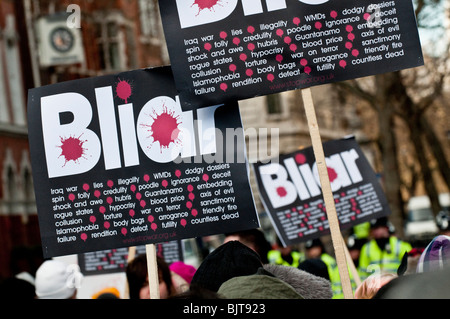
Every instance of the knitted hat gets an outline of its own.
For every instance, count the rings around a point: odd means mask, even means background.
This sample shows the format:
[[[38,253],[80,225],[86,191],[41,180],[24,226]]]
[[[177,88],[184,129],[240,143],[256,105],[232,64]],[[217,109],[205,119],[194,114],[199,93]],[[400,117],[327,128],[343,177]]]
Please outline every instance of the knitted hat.
[[[264,275],[250,275],[248,276],[241,276],[232,278],[221,285],[218,291],[218,294],[223,296],[228,299],[304,299],[301,295],[295,291],[295,289],[283,281],[275,277]]]
[[[188,283],[190,284],[194,275],[196,271],[196,270],[193,266],[185,264],[184,262],[179,261],[173,263],[169,266],[170,270],[177,274],[181,277]]]
[[[74,274],[75,269],[60,261],[56,260],[46,260],[39,268],[36,273],[35,286],[36,294],[39,299],[67,299],[73,296],[76,290],[76,287],[72,279],[80,279],[81,273]],[[77,278],[73,277],[77,275]]]
[[[258,254],[254,251],[238,241],[230,241],[217,248],[205,258],[205,259],[197,270],[191,282],[191,285],[197,285],[215,292],[217,292],[222,283],[234,277],[241,276],[251,275],[256,273],[258,269],[262,264]]]
[[[417,266],[416,272],[420,273],[425,272],[439,270],[443,269],[446,266],[450,266],[450,236],[439,235],[432,240],[422,253]]]

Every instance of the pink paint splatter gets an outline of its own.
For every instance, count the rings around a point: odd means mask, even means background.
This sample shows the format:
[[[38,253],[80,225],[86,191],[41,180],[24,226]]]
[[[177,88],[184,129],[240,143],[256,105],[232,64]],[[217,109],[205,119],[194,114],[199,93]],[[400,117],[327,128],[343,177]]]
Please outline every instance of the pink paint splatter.
[[[59,147],[61,148],[61,153],[59,157],[64,156],[65,160],[63,167],[70,161],[78,162],[80,158],[85,158],[86,153],[87,149],[84,148],[83,145],[88,140],[81,140],[81,134],[78,138],[72,137],[65,139],[60,136],[61,144]]]
[[[159,114],[155,111],[153,111],[154,114],[149,116],[153,119],[153,124],[139,124],[143,127],[147,127],[150,134],[153,138],[153,143],[158,142],[162,153],[163,148],[169,148],[171,143],[181,143],[180,135],[181,131],[179,127],[181,123],[179,115],[175,116],[175,112],[168,110],[166,106],[163,105],[161,114]]]
[[[225,83],[221,83],[220,85],[220,89],[224,91],[224,92],[228,89],[228,85]]]
[[[332,182],[338,178],[338,176],[336,172],[333,168],[329,167],[327,167],[328,174],[330,182]]]
[[[122,80],[119,79],[119,81],[116,87],[116,95],[121,99],[125,101],[125,103],[128,103],[128,99],[129,99],[132,93],[132,89],[130,84],[126,81]]]
[[[195,5],[197,5],[199,10],[197,14],[195,15],[198,16],[201,12],[203,10],[208,9],[211,11],[215,11],[214,8],[216,5],[220,5],[221,0],[194,0],[194,2],[191,7]]]
[[[300,154],[296,154],[295,156],[295,160],[297,164],[304,164],[306,162],[306,158],[304,154],[298,153]]]
[[[279,197],[285,197],[287,194],[287,192],[285,188],[280,186],[280,188],[279,186],[276,190]]]

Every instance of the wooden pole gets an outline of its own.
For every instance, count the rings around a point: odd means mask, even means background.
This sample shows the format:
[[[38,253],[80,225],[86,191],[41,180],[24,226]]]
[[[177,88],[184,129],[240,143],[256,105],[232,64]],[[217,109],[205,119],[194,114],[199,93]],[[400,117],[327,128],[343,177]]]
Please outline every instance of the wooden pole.
[[[344,243],[342,239],[333,196],[327,168],[321,139],[315,111],[312,96],[310,88],[302,90],[302,96],[310,133],[314,153],[319,174],[323,197],[325,203],[327,216],[329,223],[332,241],[335,253],[338,268],[341,280],[344,297],[346,299],[353,299],[353,294],[345,256]]]
[[[129,264],[135,257],[136,251],[136,247],[134,246],[130,246],[128,250],[127,264]],[[124,295],[124,299],[128,299],[130,298],[129,293],[129,288],[128,281],[129,280],[125,279],[125,286]]]
[[[349,268],[355,282],[357,286],[360,286],[362,282],[360,278],[359,274],[353,261],[350,255],[348,248],[345,243],[345,241],[343,237],[341,237],[343,242],[343,246],[345,250],[345,252],[348,268]]]
[[[156,245],[152,244],[147,244],[146,247],[147,264],[148,270],[148,276],[150,295],[150,299],[160,299],[159,284],[157,261]]]

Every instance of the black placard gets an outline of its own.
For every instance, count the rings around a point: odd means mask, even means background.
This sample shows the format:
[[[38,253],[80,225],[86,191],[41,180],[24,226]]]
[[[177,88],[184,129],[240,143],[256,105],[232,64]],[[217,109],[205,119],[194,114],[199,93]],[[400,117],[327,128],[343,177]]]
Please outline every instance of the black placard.
[[[182,112],[170,67],[125,72],[121,74],[71,81],[29,90],[28,115],[30,149],[41,237],[45,257],[140,245],[215,234],[258,227],[259,223],[249,183],[242,124],[237,103],[221,104],[193,111]]]
[[[238,100],[290,90],[399,70],[423,65],[423,60],[412,1],[352,0],[164,0],[159,2],[163,24],[176,83],[183,103],[183,108],[190,109],[225,101]]]
[[[125,247],[126,248],[117,248],[99,251],[89,252],[78,255],[78,265],[79,263],[81,273],[85,276],[99,275],[111,273],[124,272],[128,264],[128,257],[129,249]],[[165,262],[169,265],[174,262],[183,261],[183,253],[181,241],[171,241],[156,244],[157,255],[164,259]],[[146,249],[144,245],[136,247],[136,256],[142,254],[146,254]]]
[[[266,164],[258,162],[253,165],[254,170],[263,203],[280,238],[284,245],[290,245],[329,234],[330,230],[313,151],[311,147],[293,153],[281,156],[279,163],[273,162]],[[340,228],[344,230],[354,225],[376,218],[389,215],[391,213],[385,196],[371,167],[354,138],[326,142],[323,145],[327,167]]]

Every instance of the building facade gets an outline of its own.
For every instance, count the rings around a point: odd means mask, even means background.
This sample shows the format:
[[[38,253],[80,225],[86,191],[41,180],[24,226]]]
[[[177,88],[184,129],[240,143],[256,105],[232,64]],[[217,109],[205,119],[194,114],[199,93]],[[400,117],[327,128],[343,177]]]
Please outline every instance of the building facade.
[[[73,0],[67,1],[45,0],[1,0],[0,5],[0,221],[0,280],[23,270],[34,272],[31,260],[25,260],[26,266],[18,266],[20,262],[20,247],[29,248],[40,245],[40,238],[31,169],[28,139],[26,109],[28,89],[69,80],[98,76],[136,69],[170,64],[160,18],[157,0]],[[248,130],[248,154],[250,162],[276,156],[310,146],[311,142],[300,92],[299,90],[239,101],[244,129]],[[312,89],[322,140],[340,138],[348,134],[359,134],[359,122],[355,111],[336,102],[340,98],[326,85]],[[251,182],[258,211],[264,216],[264,210],[259,198],[254,176],[251,171]],[[258,138],[257,146],[249,143],[256,133]],[[270,228],[268,219],[262,218],[263,228]]]

